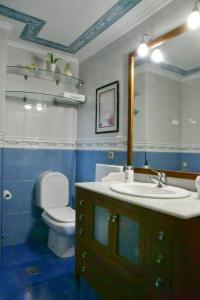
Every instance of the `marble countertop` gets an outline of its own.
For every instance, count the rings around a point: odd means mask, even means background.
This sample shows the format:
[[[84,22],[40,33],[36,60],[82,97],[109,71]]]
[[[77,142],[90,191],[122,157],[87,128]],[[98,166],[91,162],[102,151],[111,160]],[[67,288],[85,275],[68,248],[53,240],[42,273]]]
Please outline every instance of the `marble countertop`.
[[[130,203],[156,211],[164,213],[173,216],[183,219],[189,219],[195,217],[200,216],[200,199],[197,198],[197,193],[193,192],[189,192],[191,193],[189,197],[180,199],[155,199],[145,198],[132,196],[122,195],[109,189],[110,185],[118,182],[84,182],[82,183],[76,183],[76,186],[84,189],[102,194],[108,196]]]

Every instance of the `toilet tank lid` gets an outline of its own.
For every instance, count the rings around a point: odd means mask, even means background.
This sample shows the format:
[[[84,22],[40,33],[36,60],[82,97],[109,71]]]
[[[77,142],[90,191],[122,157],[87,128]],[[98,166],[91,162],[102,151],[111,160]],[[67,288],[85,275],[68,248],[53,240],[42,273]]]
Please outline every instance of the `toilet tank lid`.
[[[51,208],[45,209],[45,211],[49,217],[50,217],[54,220],[58,222],[66,223],[71,222],[75,222],[75,210],[70,207],[58,207],[56,208]]]

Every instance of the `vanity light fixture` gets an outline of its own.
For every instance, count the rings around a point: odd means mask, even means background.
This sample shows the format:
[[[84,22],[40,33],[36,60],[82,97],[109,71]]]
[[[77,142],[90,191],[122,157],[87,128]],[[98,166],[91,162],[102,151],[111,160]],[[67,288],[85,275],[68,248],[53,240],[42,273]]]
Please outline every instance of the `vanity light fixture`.
[[[156,63],[161,63],[164,59],[164,57],[162,51],[160,49],[157,49],[153,50],[153,51],[151,55],[152,60]]]
[[[142,58],[146,57],[149,53],[149,48],[147,44],[149,40],[149,36],[148,34],[144,34],[144,35],[140,44],[137,50],[138,55]]]
[[[30,104],[24,104],[24,108],[27,110],[31,110],[32,109],[32,105]]]
[[[200,0],[198,0],[195,4],[194,8],[193,9],[193,10],[189,16],[187,21],[188,25],[188,27],[192,30],[193,30],[197,29],[200,25]]]

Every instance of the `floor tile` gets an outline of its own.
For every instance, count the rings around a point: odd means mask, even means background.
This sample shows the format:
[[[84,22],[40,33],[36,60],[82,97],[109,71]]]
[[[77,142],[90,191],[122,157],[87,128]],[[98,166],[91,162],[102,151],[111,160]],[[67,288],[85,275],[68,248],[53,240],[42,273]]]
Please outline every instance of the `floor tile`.
[[[25,245],[20,245],[2,248],[2,253],[3,259],[0,268],[0,300],[103,300],[90,286],[85,280],[81,279],[81,286],[80,291],[77,291],[76,281],[74,273],[75,265],[75,258],[73,257],[65,259],[58,258],[50,251],[46,245],[30,244],[23,244]],[[25,270],[30,267],[36,267],[40,271],[36,274],[32,275]]]

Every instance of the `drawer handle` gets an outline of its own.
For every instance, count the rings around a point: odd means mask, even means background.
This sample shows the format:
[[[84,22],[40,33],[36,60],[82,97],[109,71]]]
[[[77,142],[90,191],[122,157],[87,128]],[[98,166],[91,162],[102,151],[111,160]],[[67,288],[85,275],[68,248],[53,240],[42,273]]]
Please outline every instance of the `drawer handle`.
[[[82,254],[82,258],[87,258],[87,252],[85,250]]]
[[[85,266],[83,266],[81,271],[83,272],[81,273],[85,273],[87,269],[87,267]]]
[[[79,215],[79,219],[80,221],[84,220],[84,215],[82,214]]]
[[[155,288],[160,288],[162,284],[162,280],[159,276],[157,279],[156,277],[155,284]]]
[[[84,199],[82,199],[79,201],[79,205],[82,207],[84,204]]]
[[[79,235],[82,235],[84,231],[82,227],[80,230],[79,228]]]
[[[158,254],[156,261],[159,265],[160,264],[163,263],[164,259],[164,256],[162,254]]]
[[[165,235],[166,236],[164,231],[160,231],[159,234],[158,238],[161,242],[162,241],[165,239]]]

